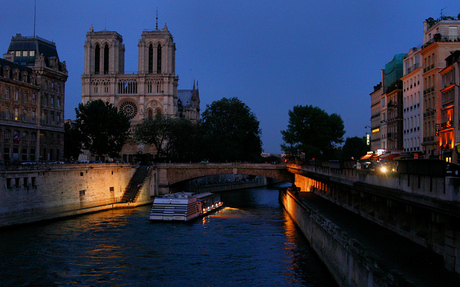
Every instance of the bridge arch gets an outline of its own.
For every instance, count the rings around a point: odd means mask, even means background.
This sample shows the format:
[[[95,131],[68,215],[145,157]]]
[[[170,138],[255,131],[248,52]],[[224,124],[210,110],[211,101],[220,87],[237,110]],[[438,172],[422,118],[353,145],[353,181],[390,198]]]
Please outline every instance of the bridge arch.
[[[159,164],[155,166],[157,176],[158,190],[161,195],[168,192],[171,185],[185,181],[212,175],[227,174],[238,174],[245,175],[262,176],[288,182],[294,182],[294,174],[289,172],[284,164],[265,164],[243,163],[205,163],[183,164],[177,164],[168,163],[164,164]]]

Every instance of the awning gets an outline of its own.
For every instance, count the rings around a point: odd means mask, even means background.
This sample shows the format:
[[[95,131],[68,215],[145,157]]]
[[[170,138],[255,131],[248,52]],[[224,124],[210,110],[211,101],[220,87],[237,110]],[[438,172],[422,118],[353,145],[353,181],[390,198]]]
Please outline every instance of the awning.
[[[383,161],[388,160],[394,160],[398,158],[399,158],[400,155],[398,154],[384,154],[386,155],[382,155],[380,158],[381,162],[383,159]]]
[[[373,155],[374,154],[367,154],[363,156],[359,159],[363,160],[371,158]]]

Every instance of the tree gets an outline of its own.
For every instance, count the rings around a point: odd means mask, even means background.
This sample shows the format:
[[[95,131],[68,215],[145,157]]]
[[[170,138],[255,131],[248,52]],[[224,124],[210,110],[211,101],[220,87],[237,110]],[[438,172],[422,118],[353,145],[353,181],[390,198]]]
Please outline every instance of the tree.
[[[353,137],[351,138],[347,138],[344,145],[342,149],[342,159],[358,159],[364,155],[366,154],[370,147],[366,144],[366,138]]]
[[[201,128],[203,137],[203,148],[204,154],[210,161],[257,161],[260,157],[262,150],[262,143],[260,138],[261,132],[257,118],[251,111],[248,106],[235,97],[229,99],[225,98],[218,101],[214,101],[211,105],[207,105],[205,110],[202,114]]]
[[[135,126],[134,131],[134,139],[139,142],[145,144],[153,144],[156,149],[156,153],[155,158],[165,157],[166,155],[164,148],[168,140],[170,131],[172,125],[172,121],[170,118],[157,114],[154,119],[145,119],[139,124]]]
[[[200,159],[199,153],[200,155],[201,145],[200,147],[201,140],[199,126],[199,124],[196,124],[188,120],[182,119],[174,119],[171,123],[168,141],[166,146],[168,157],[173,160],[178,162],[197,161]]]
[[[82,139],[83,147],[92,153],[98,155],[101,159],[105,154],[115,158],[122,149],[129,137],[130,122],[128,116],[108,102],[104,102],[101,100],[88,101],[84,106],[81,102],[76,110],[76,127],[82,135]]]
[[[340,116],[334,113],[330,115],[320,108],[311,106],[304,106],[296,105],[289,113],[289,122],[286,130],[281,131],[282,136],[285,143],[281,145],[282,150],[291,155],[296,156],[304,155],[306,159],[316,158],[323,159],[329,159],[333,158],[336,151],[336,145],[343,142],[344,128],[343,121]]]
[[[66,160],[70,160],[72,158],[77,159],[78,157],[82,152],[82,136],[79,130],[74,126],[73,126],[67,122],[64,125],[64,131],[65,129],[64,138],[64,156]]]

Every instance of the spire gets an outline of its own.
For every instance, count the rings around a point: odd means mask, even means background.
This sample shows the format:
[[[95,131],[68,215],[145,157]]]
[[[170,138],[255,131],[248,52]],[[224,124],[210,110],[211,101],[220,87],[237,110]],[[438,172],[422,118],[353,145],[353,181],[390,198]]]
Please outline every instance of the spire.
[[[193,82],[193,90],[195,90],[195,79]]]
[[[156,13],[156,30],[158,30],[158,8],[157,6]]]

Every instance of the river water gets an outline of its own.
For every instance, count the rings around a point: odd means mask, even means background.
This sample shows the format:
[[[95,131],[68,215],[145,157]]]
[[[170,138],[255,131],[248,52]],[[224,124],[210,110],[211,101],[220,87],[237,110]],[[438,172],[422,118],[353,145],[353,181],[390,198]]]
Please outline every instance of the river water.
[[[131,209],[113,210],[48,222],[0,230],[0,286],[7,286],[336,286],[331,276],[287,214],[278,203],[278,189],[261,188],[227,192],[221,194],[224,208],[208,216],[190,223],[158,222],[148,222],[150,205]]]

